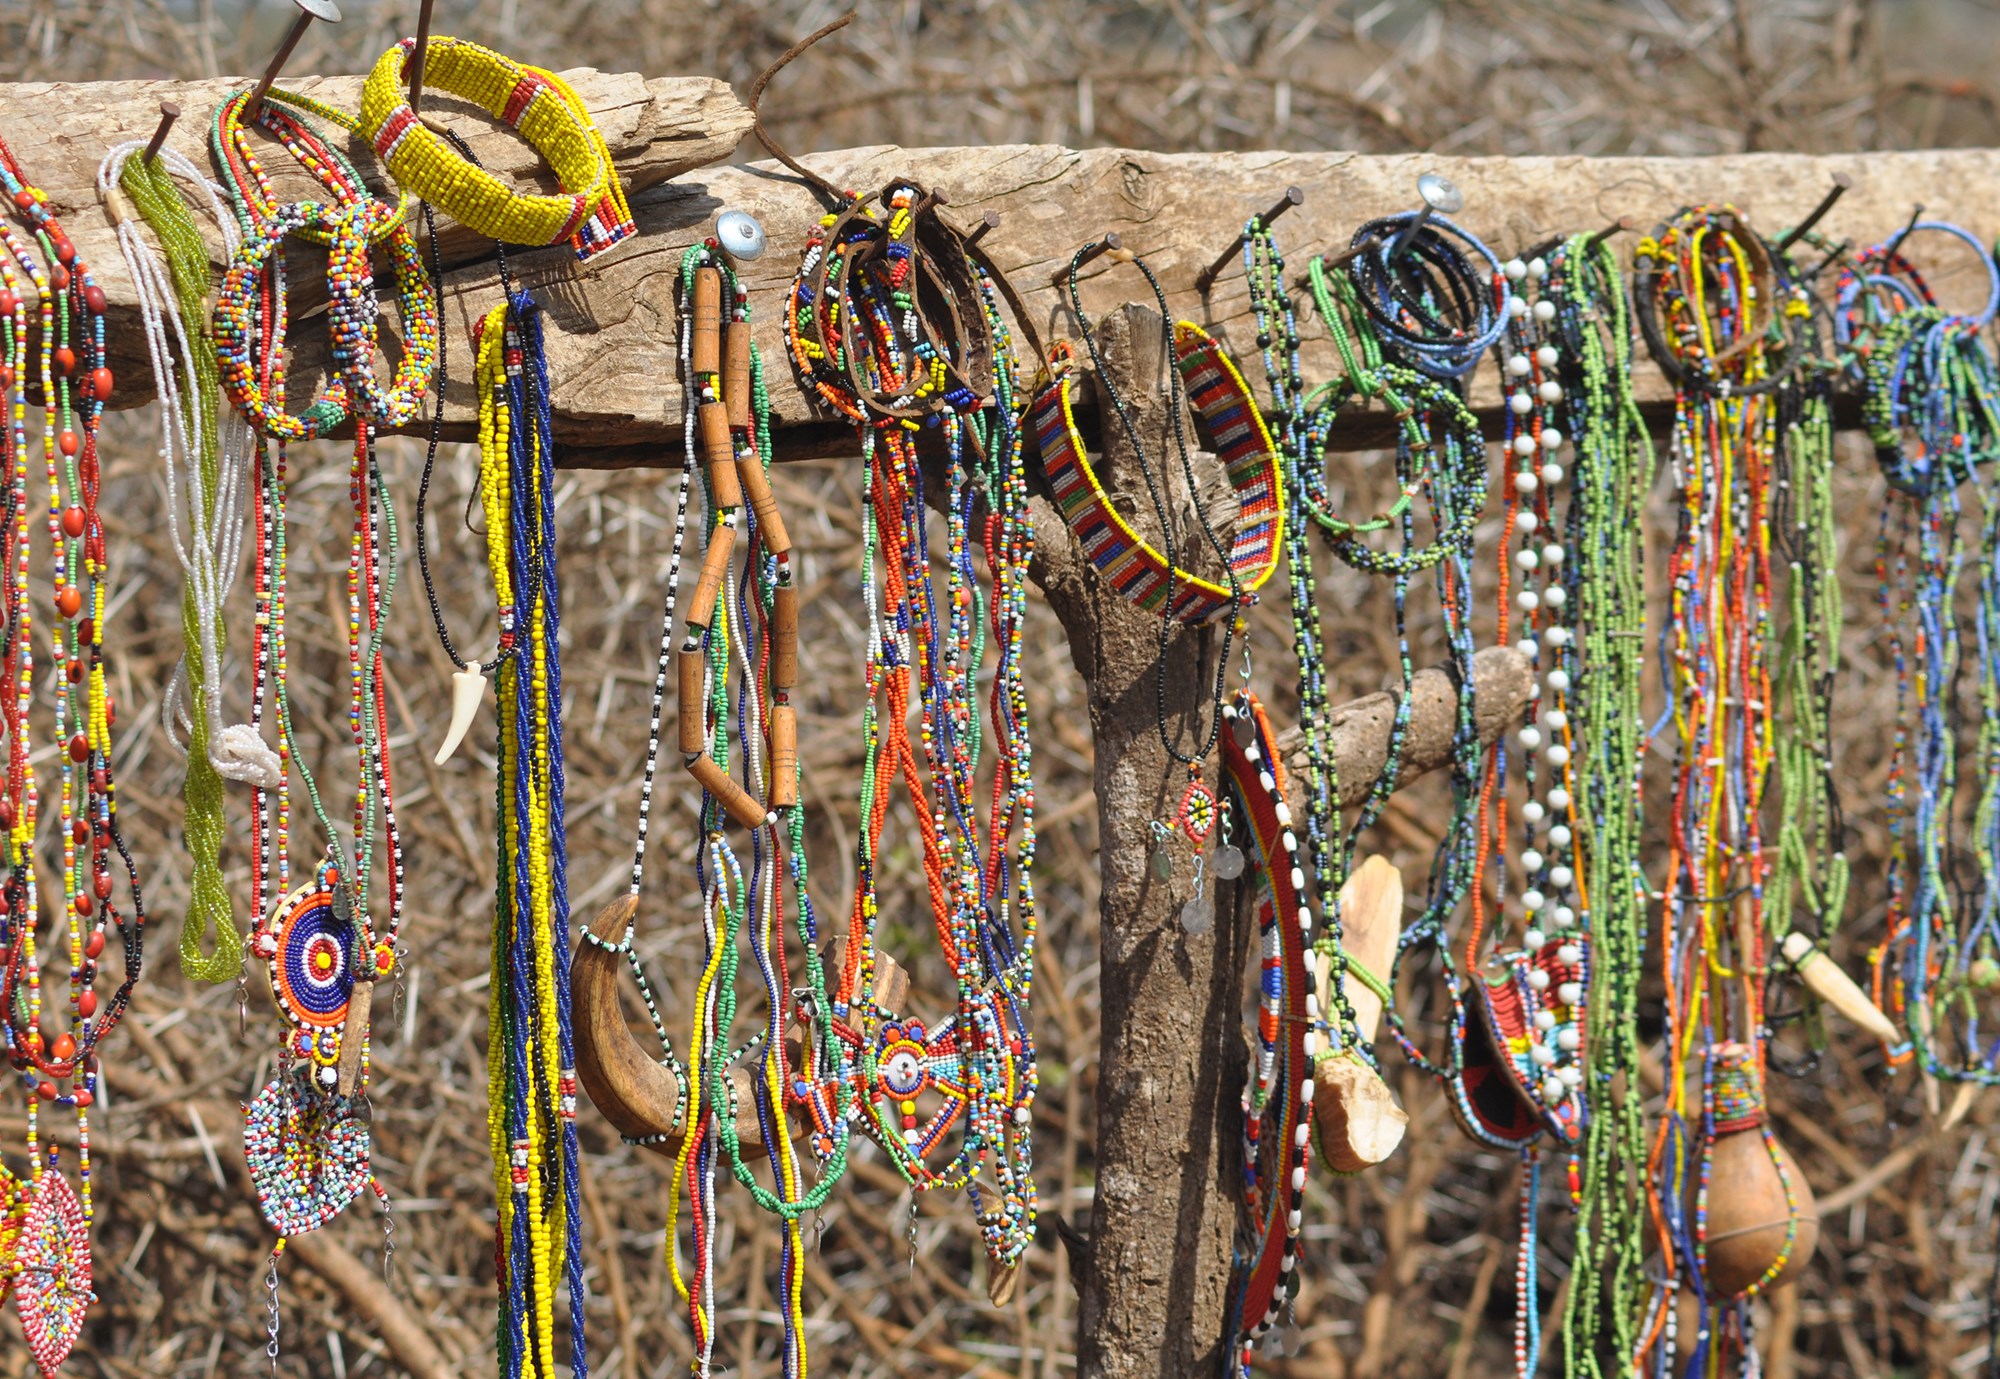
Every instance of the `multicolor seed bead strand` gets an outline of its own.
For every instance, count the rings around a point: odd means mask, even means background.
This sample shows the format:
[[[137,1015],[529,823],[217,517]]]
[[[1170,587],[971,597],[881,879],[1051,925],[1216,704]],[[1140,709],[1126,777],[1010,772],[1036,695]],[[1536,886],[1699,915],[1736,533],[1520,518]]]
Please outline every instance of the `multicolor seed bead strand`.
[[[1659,649],[1679,746],[1658,949],[1667,998],[1667,1105],[1650,1151],[1651,1211],[1666,1258],[1636,1359],[1672,1366],[1677,1342],[1672,1321],[1678,1291],[1689,1288],[1710,1318],[1695,1352],[1713,1343],[1717,1357],[1742,1339],[1736,1299],[1706,1296],[1706,1272],[1692,1261],[1703,1229],[1690,1188],[1705,1169],[1715,1143],[1713,1121],[1690,1105],[1690,1096],[1707,1102],[1717,1047],[1731,1041],[1749,1048],[1761,1084],[1765,1057],[1764,972],[1769,959],[1761,810],[1775,755],[1773,574],[1769,506],[1782,441],[1775,395],[1803,359],[1792,324],[1807,310],[1765,245],[1730,206],[1685,209],[1638,244],[1635,306],[1653,355],[1677,386],[1671,460],[1682,514],[1667,569],[1671,599]]]
[[[59,1367],[79,1337],[92,1295],[90,1231],[94,1213],[88,1111],[98,1096],[101,1043],[122,1019],[142,970],[145,914],[137,870],[118,827],[105,651],[109,574],[104,524],[99,512],[99,423],[114,386],[104,342],[105,295],[38,189],[27,183],[10,149],[0,142],[0,187],[20,221],[0,226],[0,379],[10,395],[12,416],[0,455],[10,477],[0,558],[8,573],[0,662],[12,691],[0,697],[9,769],[0,808],[7,873],[0,892],[0,1018],[24,1095],[30,1172],[25,1195],[10,1194],[21,1213],[6,1273],[31,1353],[45,1374]],[[59,781],[44,795],[35,775],[33,600],[31,596],[28,402],[31,295],[39,309],[33,372],[42,401],[41,436],[53,596],[49,671],[53,679],[52,755],[59,764]],[[37,931],[43,922],[35,845],[40,807],[53,798],[62,857],[61,919],[68,946],[63,1030],[51,1035]],[[42,1144],[39,1116],[46,1105],[74,1113],[78,1139],[74,1188],[54,1144]],[[95,988],[109,935],[120,936],[125,970],[120,985],[102,1002]],[[115,851],[129,882],[130,912],[118,903],[112,860]]]
[[[1026,704],[1019,666],[1023,582],[1031,549],[1012,353],[991,281],[935,216],[933,197],[898,182],[877,200],[855,198],[813,230],[794,284],[785,329],[798,375],[856,426],[864,461],[863,595],[868,611],[866,743],[856,884],[843,961],[831,998],[834,1024],[848,1043],[865,1124],[915,1190],[967,1187],[981,1224],[997,1294],[1032,1237],[1036,1203],[1029,1136],[1037,1081],[1029,1011],[1035,937],[1033,791]],[[936,938],[957,982],[955,1015],[931,1025],[877,1001],[878,862],[888,806],[901,780],[917,818]],[[945,589],[935,588],[914,430],[922,417],[940,430],[947,479]],[[983,736],[978,724],[979,631],[990,617],[1003,668],[989,709],[997,750],[991,813],[981,827],[975,785]],[[978,499],[969,445],[984,470],[985,545],[994,591],[989,598],[974,568],[973,520]],[[921,752],[908,727],[915,692]],[[954,304],[942,314],[925,305],[941,299]],[[982,1186],[981,1169],[989,1170],[998,1188]]]

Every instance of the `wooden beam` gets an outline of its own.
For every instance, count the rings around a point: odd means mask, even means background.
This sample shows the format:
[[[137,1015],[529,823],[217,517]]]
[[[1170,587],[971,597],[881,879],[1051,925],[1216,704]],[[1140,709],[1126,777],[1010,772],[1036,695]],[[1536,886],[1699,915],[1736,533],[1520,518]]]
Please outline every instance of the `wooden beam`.
[[[1048,145],[932,150],[870,149],[815,155],[806,160],[842,186],[874,190],[899,175],[920,177],[949,194],[949,215],[968,226],[989,210],[1003,219],[981,242],[1017,288],[1044,339],[1070,335],[1072,322],[1049,277],[1083,241],[1114,230],[1159,273],[1173,309],[1221,333],[1263,390],[1242,269],[1225,270],[1205,299],[1192,282],[1249,215],[1287,185],[1300,185],[1307,199],[1278,226],[1290,277],[1302,276],[1309,253],[1341,248],[1363,220],[1410,206],[1416,173],[1433,168],[1456,180],[1468,196],[1461,222],[1505,256],[1557,233],[1601,227],[1621,215],[1648,225],[1688,203],[1732,198],[1773,238],[1816,205],[1838,170],[1856,183],[1820,228],[1861,245],[1889,238],[1908,221],[1913,200],[1982,234],[2000,229],[2000,150],[1825,156],[1761,154],[1714,158],[1445,158],[1343,154],[1160,154],[1114,149],[1078,151]],[[782,303],[805,235],[822,210],[809,190],[775,164],[713,168],[653,189],[634,205],[642,230],[634,242],[585,270],[556,250],[509,259],[548,306],[558,432],[578,464],[677,463],[682,409],[672,323],[672,283],[683,251],[710,231],[721,208],[747,209],[763,221],[771,248],[745,269],[780,428],[798,430],[806,452],[821,454],[840,431],[794,383],[782,350]],[[1147,294],[1137,272],[1100,260],[1084,274],[1084,308],[1094,314]],[[496,297],[493,267],[475,264],[451,276],[451,324],[460,330]],[[1976,305],[1971,255],[1946,247],[1933,276],[1947,300]],[[1299,293],[1307,377],[1324,378],[1337,367],[1330,341]],[[1641,398],[1658,413],[1672,393],[1648,363],[1638,377]],[[470,387],[461,379],[450,390],[447,416],[457,434],[470,416]],[[1364,424],[1336,430],[1336,443],[1355,448],[1381,443],[1385,430]],[[1474,402],[1491,419],[1498,395],[1490,371],[1475,381]],[[1616,240],[1626,257],[1638,235]]]
[[[149,400],[153,386],[130,276],[96,192],[96,172],[106,149],[125,140],[147,140],[159,122],[161,99],[173,99],[184,111],[165,143],[211,170],[210,141],[214,111],[226,96],[250,84],[239,78],[190,82],[140,81],[0,84],[0,126],[27,176],[45,191],[110,302],[106,339],[119,386],[115,403],[130,406]],[[604,73],[585,68],[562,73],[589,107],[627,187],[639,192],[730,155],[750,126],[750,115],[723,81],[702,77],[661,77]],[[462,134],[488,169],[527,188],[555,191],[555,183],[537,154],[514,133],[466,102],[431,93],[425,108]],[[358,105],[361,77],[303,77],[281,81],[280,87],[351,112]],[[266,140],[273,153],[262,160],[280,198],[321,198],[323,192],[274,140]],[[491,242],[441,218],[438,246],[447,267],[492,257]],[[390,183],[366,146],[353,138],[344,150],[379,195]],[[325,294],[312,284],[294,306],[304,311]],[[211,260],[221,266],[220,236],[210,235]]]

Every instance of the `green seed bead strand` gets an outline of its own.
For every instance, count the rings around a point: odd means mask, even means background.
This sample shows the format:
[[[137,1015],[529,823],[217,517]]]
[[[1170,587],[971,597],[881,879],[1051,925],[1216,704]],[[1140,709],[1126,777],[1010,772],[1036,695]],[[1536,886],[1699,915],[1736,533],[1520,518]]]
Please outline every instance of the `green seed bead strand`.
[[[1608,244],[1580,234],[1556,248],[1544,292],[1558,309],[1550,328],[1568,408],[1574,460],[1566,539],[1574,566],[1577,650],[1570,715],[1577,825],[1590,904],[1580,919],[1590,936],[1593,970],[1590,982],[1584,1084],[1592,1114],[1580,1158],[1573,1282],[1564,1316],[1565,1371],[1594,1379],[1622,1373],[1635,1350],[1646,1292],[1645,1125],[1636,1086],[1640,1070],[1638,1001],[1650,894],[1643,868],[1642,766],[1646,749],[1640,683],[1645,656],[1644,506],[1655,475],[1655,456],[1632,389],[1633,321],[1616,254]]]
[[[184,799],[184,835],[190,862],[190,897],[177,944],[182,968],[192,979],[214,985],[233,980],[243,971],[243,948],[221,862],[221,848],[227,833],[224,782],[210,758],[209,716],[201,710],[208,692],[201,642],[200,613],[192,587],[181,600],[187,697],[191,706]],[[120,189],[161,246],[184,321],[205,322],[211,275],[205,246],[184,199],[164,161],[132,157],[123,162]],[[185,338],[196,387],[181,403],[189,410],[200,449],[197,457],[200,491],[193,500],[203,522],[213,524],[219,481],[217,406],[221,382],[212,337],[203,328],[187,331]],[[226,650],[226,622],[218,617],[209,632],[218,660]],[[210,930],[214,933],[212,953],[202,951]]]

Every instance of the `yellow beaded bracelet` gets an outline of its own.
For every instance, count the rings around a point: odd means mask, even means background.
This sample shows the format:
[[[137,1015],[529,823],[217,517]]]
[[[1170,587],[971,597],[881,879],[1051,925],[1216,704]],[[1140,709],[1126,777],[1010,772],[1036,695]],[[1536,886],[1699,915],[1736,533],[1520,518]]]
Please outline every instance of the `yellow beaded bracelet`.
[[[556,74],[521,64],[475,43],[448,37],[431,37],[426,53],[425,85],[468,100],[515,129],[548,161],[565,193],[560,195],[524,194],[461,157],[446,140],[426,126],[408,106],[404,69],[416,41],[408,38],[382,56],[364,83],[359,112],[360,129],[399,185],[473,229],[504,243],[546,246],[568,238],[582,260],[609,248],[635,230],[609,150],[576,93]]]

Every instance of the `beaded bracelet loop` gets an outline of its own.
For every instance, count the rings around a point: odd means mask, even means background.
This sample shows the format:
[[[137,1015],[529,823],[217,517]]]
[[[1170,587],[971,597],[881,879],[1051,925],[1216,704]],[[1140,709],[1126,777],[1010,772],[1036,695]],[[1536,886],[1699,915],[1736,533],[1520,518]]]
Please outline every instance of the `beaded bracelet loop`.
[[[409,226],[402,223],[388,239],[406,336],[391,386],[385,390],[374,379],[374,358],[378,331],[369,247],[374,229],[390,211],[374,200],[340,210],[313,201],[284,204],[246,239],[223,278],[213,315],[213,333],[224,393],[259,432],[286,441],[321,437],[357,413],[391,429],[409,423],[428,388],[437,355],[437,308]],[[267,394],[252,360],[262,309],[263,281],[289,236],[328,238],[333,363],[335,374],[322,397],[301,415],[286,414],[281,384]],[[285,309],[282,286],[273,294],[272,314],[281,319]]]
[[[331,191],[342,204],[356,204],[368,199],[359,172],[339,150],[323,140],[299,115],[308,115],[351,134],[357,127],[354,117],[312,98],[274,88],[268,91],[256,120],[277,136],[306,170]],[[241,116],[250,94],[248,90],[233,94],[218,106],[211,131],[211,147],[230,187],[245,239],[255,234],[261,224],[281,215],[287,203],[279,202],[250,144]],[[368,224],[371,244],[382,244],[406,225],[417,200],[406,192],[393,202],[380,201]],[[300,237],[319,245],[330,245],[338,232],[327,225],[300,228]]]
[[[455,153],[446,140],[425,126],[408,104],[404,72],[416,39],[406,39],[383,54],[364,83],[357,126],[403,189],[439,207],[470,228],[504,243],[539,246],[569,239],[580,260],[589,260],[636,231],[607,145],[575,91],[555,73],[516,62],[476,43],[450,37],[431,37],[426,50],[425,85],[468,100],[514,129],[548,161],[565,193],[558,195],[524,194]]]
[[[1071,389],[1075,376],[1065,368],[1038,396],[1031,414],[1045,472],[1061,511],[1089,559],[1120,594],[1152,612],[1189,624],[1205,624],[1235,609],[1240,599],[1230,589],[1174,567],[1118,513],[1091,465],[1074,419]],[[1277,567],[1283,539],[1283,494],[1277,451],[1255,401],[1237,368],[1214,339],[1193,323],[1180,322],[1174,330],[1176,360],[1192,402],[1209,429],[1242,508],[1228,557],[1245,605]]]
[[[1810,300],[1791,278],[1784,257],[1775,254],[1732,205],[1688,207],[1643,239],[1635,248],[1632,299],[1641,332],[1656,363],[1676,386],[1710,394],[1744,396],[1776,391],[1804,360],[1807,352],[1778,323],[1778,314],[1809,316]],[[1741,284],[1747,300],[1713,300],[1719,291],[1715,281],[1685,282],[1690,271],[1710,279],[1701,262],[1712,254],[1731,260],[1727,280]],[[1731,329],[1727,341],[1714,339],[1716,326],[1726,323]],[[1765,346],[1783,346],[1780,354]]]
[[[822,399],[851,419],[918,420],[943,411],[970,412],[986,405],[994,391],[994,353],[977,271],[958,231],[935,214],[938,197],[907,178],[870,197],[857,196],[816,226],[796,283],[786,331],[798,369],[811,378]],[[904,320],[903,345],[912,353],[896,376],[883,376],[869,332],[872,313],[841,309],[858,294],[877,294]]]

